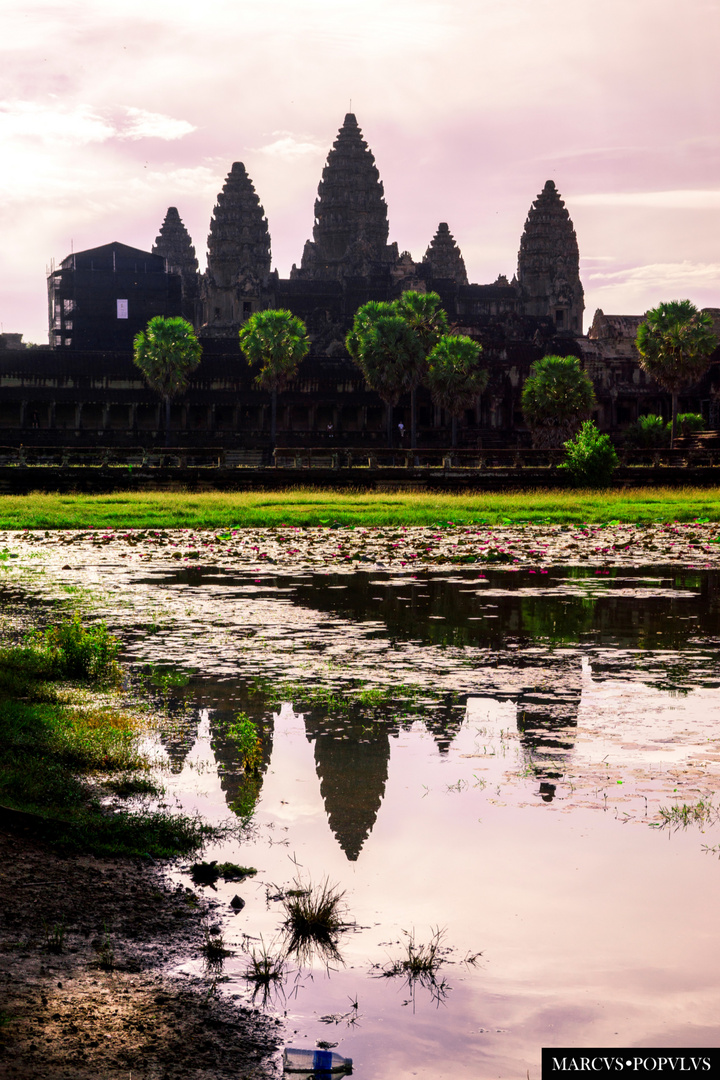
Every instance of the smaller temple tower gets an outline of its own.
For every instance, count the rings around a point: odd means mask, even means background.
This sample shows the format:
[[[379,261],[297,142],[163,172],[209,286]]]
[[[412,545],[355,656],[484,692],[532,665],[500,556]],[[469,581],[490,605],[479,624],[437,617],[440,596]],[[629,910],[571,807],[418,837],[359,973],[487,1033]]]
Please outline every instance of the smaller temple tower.
[[[177,208],[169,207],[151,253],[165,257],[168,272],[180,275],[182,283],[182,316],[195,327],[199,325],[201,314],[200,307],[199,268],[195,250],[188,232],[180,217]]]
[[[579,254],[576,234],[568,212],[552,180],[548,180],[542,191],[534,201],[529,212],[521,240],[518,261],[517,280],[524,312],[528,316],[549,316],[555,324],[556,332],[580,335],[583,328],[584,294],[579,275]]]
[[[216,204],[210,226],[207,271],[203,279],[203,332],[211,336],[232,336],[251,314],[262,306],[262,294],[267,287],[271,264],[270,236],[263,208],[243,164],[236,161],[232,166]]]
[[[423,265],[428,266],[433,279],[444,279],[451,280],[459,285],[468,285],[467,274],[462,254],[451,233],[447,223],[441,222],[423,258]]]

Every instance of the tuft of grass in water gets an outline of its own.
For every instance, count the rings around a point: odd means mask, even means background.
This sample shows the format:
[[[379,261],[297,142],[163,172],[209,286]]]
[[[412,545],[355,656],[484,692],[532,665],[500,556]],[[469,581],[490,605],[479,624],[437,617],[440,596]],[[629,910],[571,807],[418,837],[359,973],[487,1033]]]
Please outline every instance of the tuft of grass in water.
[[[446,931],[438,927],[432,932],[428,943],[417,943],[414,930],[403,932],[406,937],[405,955],[397,959],[390,961],[379,969],[380,976],[388,977],[406,976],[416,980],[422,976],[430,976],[434,978],[448,954],[449,950],[443,944]]]
[[[331,960],[341,962],[338,944],[339,934],[353,925],[346,921],[345,893],[326,878],[316,886],[296,880],[294,889],[287,890],[283,896],[282,902],[285,913],[284,927],[287,937],[287,953],[296,955],[301,962],[308,962],[316,950],[327,962]]]
[[[79,614],[75,613],[72,618],[46,630],[44,634],[43,645],[50,656],[53,669],[59,678],[92,682],[99,684],[113,684],[119,681],[121,672],[117,659],[119,644],[118,639],[109,633],[104,622],[87,628],[82,625]]]
[[[219,863],[217,867],[220,875],[226,881],[243,881],[246,877],[257,875],[257,869],[253,867],[246,867],[230,862]]]
[[[719,817],[718,808],[709,800],[700,799],[696,804],[689,805],[685,804],[659,808],[659,813],[661,820],[652,824],[656,827],[686,828],[691,824],[704,825],[709,824]]]
[[[299,525],[325,527],[329,525],[354,526],[446,525],[540,523],[648,523],[674,521],[720,520],[720,487],[636,487],[601,491],[536,489],[448,494],[402,491],[390,493],[293,488],[278,491],[180,493],[176,492],[119,493],[106,495],[74,495],[36,492],[26,496],[4,496],[0,504],[0,529],[131,528],[158,530],[169,528],[228,528]]]
[[[248,958],[248,965],[243,973],[243,977],[248,981],[253,983],[258,987],[268,987],[273,983],[283,980],[286,967],[286,960],[282,953],[273,953],[265,944],[261,935],[259,947],[252,946],[249,951]]]
[[[214,885],[221,876],[226,881],[241,881],[250,876],[254,876],[257,872],[256,868],[241,866],[232,862],[218,863],[216,859],[209,862],[203,861],[195,863],[191,868],[191,876],[194,883],[200,885]]]
[[[296,888],[287,891],[283,900],[283,905],[286,915],[286,924],[292,931],[308,936],[337,933],[346,925],[343,918],[343,901],[345,893],[326,879],[317,886],[303,886],[301,882],[296,882]]]
[[[389,961],[384,965],[374,965],[376,977],[387,978],[403,978],[407,987],[414,1010],[417,987],[427,991],[437,1006],[444,1002],[451,988],[446,979],[439,977],[439,970],[452,950],[443,945],[446,930],[436,927],[427,943],[418,943],[415,938],[415,930],[403,931],[406,938],[405,953],[401,957]],[[475,964],[481,953],[465,958],[465,963]]]
[[[135,796],[149,795],[156,796],[162,794],[162,787],[148,777],[131,773],[126,773],[119,776],[110,778],[105,781],[105,786],[117,796],[124,799]]]
[[[262,761],[262,743],[255,723],[245,712],[238,712],[233,721],[226,729],[226,736],[235,744],[243,769],[247,775],[257,775],[261,769]]]
[[[217,971],[221,969],[225,958],[233,954],[226,948],[222,934],[218,931],[205,930],[205,941],[201,950],[205,958],[209,970],[213,971]]]

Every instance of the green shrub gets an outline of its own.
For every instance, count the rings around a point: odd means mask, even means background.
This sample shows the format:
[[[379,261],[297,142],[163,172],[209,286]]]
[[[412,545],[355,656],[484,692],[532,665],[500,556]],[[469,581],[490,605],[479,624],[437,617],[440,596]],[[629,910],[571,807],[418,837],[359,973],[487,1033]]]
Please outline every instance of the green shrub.
[[[54,672],[58,677],[104,683],[119,681],[120,669],[117,660],[119,642],[109,631],[103,622],[86,629],[81,623],[80,616],[76,613],[72,618],[46,631],[44,644],[50,654]]]
[[[618,463],[616,451],[609,437],[599,432],[592,421],[586,421],[575,438],[565,442],[566,460],[560,467],[568,471],[572,484],[577,487],[602,488],[610,485],[613,473]]]
[[[662,417],[656,414],[649,414],[638,418],[637,422],[627,429],[626,438],[628,445],[640,448],[647,448],[658,449],[670,446],[672,423],[664,421]],[[684,436],[706,429],[702,415],[698,413],[684,413],[677,416],[677,434]]]
[[[662,448],[670,445],[670,428],[660,415],[649,414],[638,418],[637,422],[629,427],[626,433],[626,440],[629,445],[640,448]]]
[[[259,773],[262,762],[262,743],[255,724],[245,712],[238,712],[234,721],[227,729],[227,735],[235,744],[244,770],[249,776]]]
[[[685,413],[677,415],[677,434],[683,436],[706,430],[702,415],[698,413]],[[668,425],[669,429],[672,425]]]

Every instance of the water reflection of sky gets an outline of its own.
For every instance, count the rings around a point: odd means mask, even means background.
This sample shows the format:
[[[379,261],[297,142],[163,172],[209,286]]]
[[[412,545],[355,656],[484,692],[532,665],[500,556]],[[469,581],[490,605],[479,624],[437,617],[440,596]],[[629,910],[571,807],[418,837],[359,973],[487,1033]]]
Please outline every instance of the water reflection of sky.
[[[212,596],[203,599],[264,639],[244,650],[267,674],[347,689],[364,674],[373,685],[416,681],[425,689],[423,701],[362,728],[356,713],[338,716],[311,704],[283,705],[268,727],[267,707],[249,697],[232,651],[224,658],[222,684],[200,675],[190,694],[203,707],[200,735],[170,787],[186,806],[221,820],[238,784],[221,735],[223,720],[238,706],[265,717],[266,766],[251,840],[208,853],[258,867],[257,879],[217,885],[221,904],[238,891],[247,904],[240,915],[226,917],[237,955],[226,963],[227,991],[246,997],[244,934],[279,943],[282,909],[270,896],[295,880],[328,878],[343,888],[356,929],[341,936],[342,968],[291,971],[275,1007],[288,1015],[288,1042],[310,1047],[318,1039],[338,1040],[361,1078],[537,1076],[542,1045],[713,1045],[720,1041],[717,939],[713,927],[720,871],[716,856],[702,851],[720,842],[716,826],[672,833],[649,828],[660,806],[705,797],[717,787],[720,707],[717,702],[718,583],[715,575],[547,574],[536,588],[529,575],[489,573],[481,584],[469,574],[421,578],[326,575],[208,583]],[[413,992],[403,980],[373,978],[371,967],[400,956],[405,930],[423,941],[440,925],[453,949],[441,974],[451,988],[440,1006],[421,986]],[[198,596],[207,586],[197,580],[160,587]],[[476,967],[463,964],[464,956],[482,951]],[[348,1023],[357,1000],[359,1021]],[[149,641],[138,638],[137,658]],[[325,1025],[328,1014],[346,1019]]]
[[[258,866],[258,877],[239,886],[219,883],[218,898],[226,903],[237,890],[248,903],[240,916],[229,916],[229,933],[240,946],[243,933],[277,939],[282,915],[277,904],[266,900],[266,886],[289,885],[295,877],[328,877],[346,889],[350,913],[362,929],[342,936],[343,969],[288,981],[289,999],[277,1003],[288,1012],[291,1041],[307,1046],[322,1038],[339,1039],[360,1077],[433,1076],[537,1076],[538,1048],[544,1045],[712,1045],[718,1040],[717,940],[713,928],[720,867],[700,847],[717,841],[711,833],[668,834],[649,829],[639,815],[624,824],[612,807],[573,805],[562,782],[551,808],[538,797],[538,779],[517,775],[526,752],[517,734],[515,703],[483,698],[470,700],[464,722],[445,756],[420,721],[390,739],[386,781],[377,819],[356,860],[350,861],[330,828],[313,746],[304,717],[286,705],[276,717],[272,753],[257,814],[258,832],[248,845],[219,847],[213,854]],[[439,1009],[420,991],[413,1002],[403,981],[371,979],[368,968],[398,954],[404,930],[415,928],[420,941],[437,925],[444,926],[454,951],[443,973],[453,989]],[[211,718],[204,718],[193,754],[201,772],[187,765],[177,779],[178,791],[193,790],[188,804],[219,819],[227,812],[223,793],[212,767]],[[360,1019],[357,1026],[323,1024],[319,1016],[347,1013],[351,1000],[359,1000]],[[241,953],[226,964],[230,992],[246,994]],[[463,956],[482,950],[478,967],[464,966]],[[693,714],[688,699],[673,700],[687,718]],[[579,733],[585,708],[581,697]]]
[[[327,1038],[354,1058],[358,1079],[538,1077],[542,1045],[702,1047],[720,1044],[720,945],[715,928],[720,870],[717,825],[674,832],[649,827],[661,806],[695,802],[717,790],[720,767],[719,663],[720,574],[659,569],[530,574],[497,570],[432,574],[255,574],[118,572],[125,611],[108,599],[101,613],[114,625],[128,629],[128,658],[194,670],[174,731],[164,730],[156,749],[173,764],[164,777],[168,800],[217,822],[243,794],[243,779],[224,731],[235,710],[244,709],[263,725],[264,769],[253,830],[247,842],[219,844],[204,856],[258,867],[257,878],[218,884],[217,897],[236,956],[225,963],[226,991],[246,998],[244,937],[278,943],[283,911],[274,896],[296,878],[337,882],[358,928],[341,935],[342,968],[291,971],[276,1008],[287,1013],[287,1042],[305,1047]],[[279,709],[247,686],[257,674],[307,687],[328,685],[345,695],[362,680],[374,686],[416,685],[416,697],[363,718],[362,708],[339,713],[292,697]],[[398,957],[407,929],[423,942],[439,925],[453,951],[441,973],[451,988],[440,1006],[418,987],[414,996],[402,980],[372,978],[371,966]],[[228,905],[235,892],[247,903],[236,916]],[[463,964],[464,956],[482,951],[476,967]],[[358,1023],[348,1023],[353,1001],[358,1001]]]

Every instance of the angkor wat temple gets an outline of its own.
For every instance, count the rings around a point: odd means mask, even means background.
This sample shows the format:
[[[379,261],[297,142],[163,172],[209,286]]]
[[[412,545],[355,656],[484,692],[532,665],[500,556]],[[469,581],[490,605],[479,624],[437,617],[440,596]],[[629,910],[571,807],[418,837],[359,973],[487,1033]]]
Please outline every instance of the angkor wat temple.
[[[343,341],[357,308],[369,299],[392,300],[408,289],[437,291],[455,330],[481,342],[490,377],[488,387],[460,427],[464,445],[514,445],[527,439],[519,404],[520,390],[533,361],[548,353],[580,355],[595,384],[598,406],[595,418],[602,429],[617,431],[645,412],[668,412],[668,397],[639,369],[633,343],[641,316],[607,316],[597,311],[587,337],[583,335],[584,294],[579,274],[578,243],[570,216],[552,180],[548,180],[530,207],[520,241],[516,275],[486,284],[469,283],[462,254],[446,222],[440,222],[420,262],[390,241],[387,208],[377,166],[353,114],[348,114],[329,153],[318,189],[313,234],[287,280],[271,269],[271,238],[263,207],[243,164],[233,163],[209,223],[207,272],[200,274],[195,248],[176,208],[170,207],[150,253],[116,242],[68,256],[48,277],[50,347],[22,350],[17,341],[0,343],[0,441],[144,443],[158,436],[161,406],[132,363],[132,338],[153,314],[181,314],[196,326],[203,345],[203,360],[186,395],[174,403],[171,421],[173,445],[265,446],[269,438],[269,397],[257,388],[238,346],[237,331],[253,312],[271,307],[287,308],[306,322],[313,345],[294,386],[280,395],[277,440],[286,445],[319,443],[331,432],[336,445],[371,445],[384,440],[385,408],[348,357]],[[702,382],[688,391],[681,408],[702,411],[712,426],[718,426],[720,374],[716,363]],[[419,445],[448,445],[447,418],[420,392]],[[407,422],[408,403],[401,402],[393,419]]]

